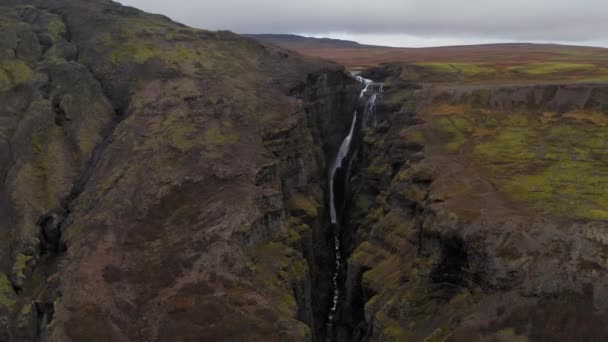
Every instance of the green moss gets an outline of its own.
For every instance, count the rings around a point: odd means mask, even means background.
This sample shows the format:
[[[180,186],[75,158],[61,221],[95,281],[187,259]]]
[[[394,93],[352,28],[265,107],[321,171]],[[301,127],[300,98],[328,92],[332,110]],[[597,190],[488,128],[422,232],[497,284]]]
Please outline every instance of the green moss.
[[[531,204],[536,209],[583,218],[604,220],[608,218],[608,195],[603,191],[608,185],[608,169],[600,162],[608,157],[608,134],[601,124],[602,120],[582,120],[589,116],[583,113],[573,113],[557,119],[547,120],[535,119],[530,115],[491,112],[479,117],[469,113],[466,119],[455,120],[455,116],[443,116],[435,119],[436,125],[450,137],[445,146],[448,151],[453,151],[468,142],[472,147],[472,155],[479,165],[489,171],[491,177],[501,190],[513,199]],[[481,136],[471,134],[488,127],[485,117],[491,114],[498,118],[497,122]],[[400,174],[397,179],[403,178]]]
[[[468,78],[488,74],[494,73],[495,69],[490,66],[484,64],[472,63],[452,63],[430,62],[423,63],[417,63],[417,65],[422,66],[428,68],[434,72],[438,73],[447,74],[451,74],[459,76],[463,78]]]
[[[449,334],[450,330],[444,327],[440,328],[436,330],[430,335],[423,340],[423,342],[441,342],[445,340]]]
[[[13,273],[17,278],[21,279],[25,278],[25,273],[27,266],[28,262],[33,259],[33,257],[19,253],[20,254],[17,254],[15,262],[13,266]]]
[[[32,79],[33,75],[33,72],[29,66],[22,61],[18,60],[2,60],[0,63],[0,91],[4,91],[8,90],[17,85],[25,83]]]
[[[454,115],[442,116],[435,122],[446,137],[445,139],[444,148],[449,152],[454,152],[458,151],[471,135],[473,131],[471,122],[466,118]]]
[[[24,305],[22,309],[21,308],[20,313],[22,316],[26,316],[30,314],[33,306],[30,302],[29,304]]]
[[[588,71],[592,71],[597,68],[594,64],[571,63],[563,63],[551,62],[549,63],[533,63],[522,65],[510,67],[509,70],[513,72],[517,72],[534,75],[538,75],[556,73],[573,72]]]
[[[311,233],[311,229],[308,225],[303,223],[299,218],[291,217],[287,220],[287,228],[285,237],[284,242],[286,245],[296,247],[301,246],[301,242],[303,238]]]
[[[172,125],[170,127],[171,141],[172,145],[182,151],[185,151],[195,146],[196,142],[193,135],[195,133],[195,129],[192,125],[182,121],[181,123],[176,122]]]
[[[0,69],[0,91],[5,91],[10,89],[12,84],[11,80],[8,74],[2,69]]]
[[[211,145],[227,145],[232,144],[238,141],[239,137],[237,133],[229,132],[232,130],[226,129],[222,129],[216,126],[208,129],[203,136],[205,143]]]
[[[52,39],[56,42],[64,35],[67,31],[66,27],[62,20],[58,19],[60,18],[55,18],[48,24],[47,29]]]
[[[387,337],[388,341],[406,341],[410,340],[410,334],[404,329],[399,324],[399,322],[393,319],[386,319],[381,322],[383,327],[382,334]]]
[[[0,272],[0,305],[11,308],[15,305],[16,301],[16,296],[11,284],[6,275]]]
[[[388,289],[395,288],[401,284],[403,267],[404,265],[401,259],[394,256],[392,256],[387,259],[381,261],[374,265],[374,267],[369,271],[364,273],[363,278],[363,282],[367,287],[377,289]]]
[[[505,127],[498,132],[494,137],[475,146],[474,153],[482,158],[486,158],[491,161],[514,162],[523,163],[535,157],[534,150],[534,145],[530,145],[530,138],[531,132],[525,128],[515,127]]]
[[[366,241],[361,244],[351,253],[351,257],[350,258],[355,262],[359,264],[363,264],[363,265],[367,264],[366,259],[368,259],[368,256],[372,255],[374,251],[375,248],[370,242]]]
[[[24,62],[20,60],[5,60],[0,62],[0,68],[9,76],[11,80],[13,85],[17,85],[25,83],[32,79],[33,75],[32,69]]]
[[[293,317],[297,314],[297,303],[293,291],[294,288],[300,286],[301,282],[308,276],[309,269],[306,261],[301,255],[291,248],[281,243],[274,241],[265,244],[256,249],[254,256],[257,282],[261,285],[263,290],[272,298],[272,302],[277,304],[277,308],[286,315]]]
[[[543,170],[529,174],[517,174],[510,180],[504,182],[504,190],[513,197],[522,201],[535,201],[539,206],[553,211],[573,213],[580,217],[584,217],[592,219],[608,219],[608,194],[604,190],[608,185],[608,170],[598,170],[594,164],[588,161],[581,161],[562,159],[554,162]]]
[[[366,171],[372,175],[382,177],[390,174],[390,167],[384,158],[379,156],[380,157],[375,157],[371,162]]]
[[[30,163],[25,164],[22,168],[18,179],[21,189],[31,189],[32,192],[27,205],[34,203],[45,206],[52,205],[57,198],[59,192],[66,188],[69,184],[70,170],[65,170],[57,165],[65,165],[65,146],[63,145],[64,133],[61,127],[53,125],[44,129],[38,129],[32,133],[31,143],[33,153],[36,158]],[[49,105],[47,102],[38,104],[44,108]],[[38,188],[33,188],[34,184]]]
[[[602,128],[588,122],[574,122],[565,120],[543,124],[532,122],[523,116],[512,116],[502,121],[497,133],[493,137],[478,144],[474,150],[480,161],[489,165],[502,190],[516,200],[532,203],[539,209],[591,219],[608,219],[608,195],[603,190],[608,184],[608,170],[600,161],[607,157],[606,146],[608,135]]]
[[[103,33],[98,40],[109,50],[109,60],[116,65],[125,61],[133,61],[139,64],[143,63],[152,58],[158,58],[167,63],[191,63],[195,61],[204,62],[200,57],[201,51],[197,48],[179,42],[193,39],[191,35],[195,30],[184,28],[178,28],[156,18],[142,16],[129,18],[129,20],[122,20],[122,18],[116,18],[119,24],[119,29],[112,33]],[[168,43],[167,45],[158,45],[159,38]]]
[[[518,335],[513,328],[507,328],[502,330],[501,330],[494,335],[494,340],[498,342],[528,342],[528,338],[527,337],[522,335]]]
[[[312,218],[316,218],[318,215],[318,203],[312,199],[301,194],[297,194],[291,198],[288,202],[288,209],[294,211],[292,210],[297,210],[304,211],[308,217]]]

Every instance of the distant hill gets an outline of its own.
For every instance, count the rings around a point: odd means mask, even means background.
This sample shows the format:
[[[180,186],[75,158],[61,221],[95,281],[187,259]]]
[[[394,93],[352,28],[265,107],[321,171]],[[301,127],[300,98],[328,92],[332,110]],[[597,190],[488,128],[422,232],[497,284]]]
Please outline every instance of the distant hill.
[[[354,41],[336,39],[326,38],[320,38],[308,37],[290,34],[249,34],[244,36],[246,36],[257,39],[261,41],[275,44],[284,47],[297,50],[302,49],[334,48],[347,49],[378,48],[381,46],[364,45]]]
[[[608,49],[596,47],[573,46],[552,44],[512,43],[459,46],[452,46],[421,48],[402,48],[365,45],[352,41],[324,38],[313,38],[294,35],[274,34],[249,35],[248,36],[296,51],[302,54],[332,60],[351,68],[362,68],[387,63],[397,62],[404,63],[427,63],[431,62],[452,63],[474,63],[519,65],[533,63],[582,63],[602,66],[608,62]]]

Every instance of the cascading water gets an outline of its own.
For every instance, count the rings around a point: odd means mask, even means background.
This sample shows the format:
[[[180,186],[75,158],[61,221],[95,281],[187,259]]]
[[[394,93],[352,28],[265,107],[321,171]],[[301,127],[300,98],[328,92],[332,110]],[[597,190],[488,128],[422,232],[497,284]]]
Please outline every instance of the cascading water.
[[[337,217],[334,193],[334,180],[337,170],[341,168],[345,158],[348,156],[349,151],[356,125],[358,113],[356,109],[355,111],[349,132],[342,143],[330,171],[329,180],[330,188],[329,186],[330,196],[330,215],[332,224],[337,224]],[[363,98],[373,81],[358,76],[354,76],[357,80],[365,84],[365,85],[360,94],[359,99]],[[374,94],[373,96],[374,102],[376,94]],[[364,113],[364,118],[367,116]],[[366,113],[367,111],[367,104],[366,106]]]
[[[330,215],[331,223],[334,227],[335,267],[333,278],[333,290],[332,303],[327,322],[327,341],[334,341],[334,330],[336,314],[338,309],[340,297],[339,274],[343,263],[342,259],[340,231],[337,229],[339,224],[338,219],[335,189],[336,175],[338,171],[344,167],[345,160],[347,163],[347,169],[343,179],[346,187],[350,176],[352,165],[356,157],[358,151],[351,153],[351,147],[356,133],[359,114],[357,109],[354,113],[350,129],[348,135],[344,138],[337,155],[330,169],[329,176],[329,195]],[[383,85],[357,75],[353,74],[356,79],[365,85],[360,94],[359,99],[360,102],[371,88],[373,93],[366,102],[360,124],[360,128],[375,127],[377,123],[375,114],[376,110],[376,104],[382,99]],[[345,196],[339,196],[343,199]]]

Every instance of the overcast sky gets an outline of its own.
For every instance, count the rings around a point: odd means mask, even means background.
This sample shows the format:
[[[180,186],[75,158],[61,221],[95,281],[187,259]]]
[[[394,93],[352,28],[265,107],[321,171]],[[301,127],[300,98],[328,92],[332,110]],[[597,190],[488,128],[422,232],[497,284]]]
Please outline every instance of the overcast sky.
[[[353,0],[139,0],[119,0],[119,2],[151,12],[164,14],[175,20],[194,27],[216,30],[224,29],[242,33],[293,33],[311,36],[349,39],[369,44],[400,46],[424,46],[453,45],[498,42],[551,42],[584,45],[608,46],[608,1],[604,0]]]

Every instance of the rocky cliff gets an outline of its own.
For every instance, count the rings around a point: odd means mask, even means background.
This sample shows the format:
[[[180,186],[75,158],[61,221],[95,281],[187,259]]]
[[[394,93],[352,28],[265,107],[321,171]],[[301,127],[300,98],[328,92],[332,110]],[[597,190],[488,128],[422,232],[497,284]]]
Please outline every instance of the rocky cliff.
[[[352,181],[355,190],[350,201],[350,252],[345,289],[348,294],[342,313],[342,340],[403,341],[542,341],[600,340],[606,333],[608,286],[606,255],[606,215],[608,207],[605,196],[607,182],[605,121],[607,117],[608,86],[601,84],[558,84],[507,86],[417,84],[403,77],[399,66],[389,65],[368,71],[368,76],[386,81],[385,101],[379,112],[384,121],[377,129],[364,132],[364,151]]]
[[[337,65],[302,58],[294,53],[225,32],[194,30],[166,19],[108,1],[4,1],[0,8],[0,218],[0,341],[48,341],[301,340],[322,339],[330,295],[333,240],[324,222],[326,161],[335,151],[348,126],[360,86]]]

